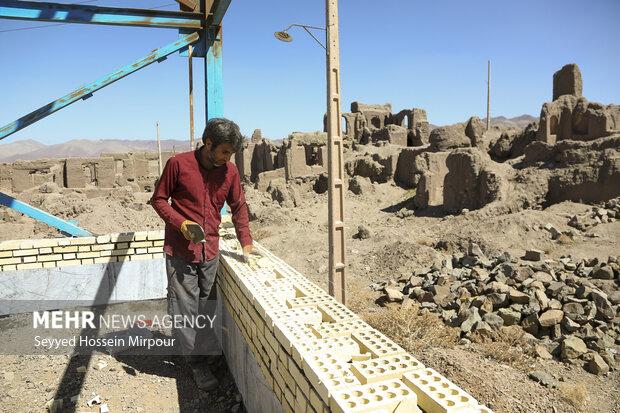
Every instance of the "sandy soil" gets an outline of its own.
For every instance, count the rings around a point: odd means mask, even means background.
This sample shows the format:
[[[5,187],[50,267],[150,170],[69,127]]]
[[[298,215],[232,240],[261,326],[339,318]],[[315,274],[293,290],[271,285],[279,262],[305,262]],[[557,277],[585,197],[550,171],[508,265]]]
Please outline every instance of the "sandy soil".
[[[587,205],[565,202],[543,210],[528,210],[505,215],[491,215],[483,209],[458,216],[410,216],[400,219],[396,214],[413,194],[390,184],[380,184],[361,197],[347,192],[346,209],[348,272],[347,290],[349,306],[409,350],[426,365],[439,371],[497,412],[620,412],[620,371],[595,377],[577,366],[533,358],[524,344],[510,335],[495,343],[459,344],[455,331],[430,314],[420,317],[414,309],[403,309],[379,305],[381,293],[369,288],[375,282],[409,276],[414,269],[437,262],[451,253],[464,250],[470,240],[477,242],[486,253],[504,250],[520,257],[527,248],[538,248],[554,259],[569,254],[578,257],[605,257],[619,253],[620,222],[599,225],[587,231],[596,234],[596,238],[580,235],[570,244],[557,244],[541,226],[551,223],[561,230],[567,229],[568,216],[587,209]],[[109,368],[100,371],[89,368],[81,393],[82,399],[97,391],[114,411],[225,411],[237,406],[236,391],[223,362],[215,361],[224,387],[213,394],[198,393],[185,372],[174,360],[125,359],[96,355],[94,359],[105,358]],[[327,197],[300,188],[301,200],[296,208],[282,208],[264,192],[247,189],[248,202],[258,218],[251,223],[254,238],[325,289],[327,284]],[[150,194],[134,194],[117,190],[110,194],[98,197],[88,191],[45,194],[32,191],[19,197],[63,217],[75,219],[90,231],[101,233],[161,228],[163,223],[146,203]],[[45,402],[59,391],[57,386],[66,371],[81,363],[62,357],[2,356],[0,406],[7,411],[43,411]],[[0,212],[0,239],[59,236],[56,232],[12,212]],[[527,378],[531,370],[544,370],[558,381],[558,388],[547,388]],[[369,239],[353,239],[360,225],[366,226],[373,233]],[[69,398],[77,389],[66,383],[61,393]],[[93,411],[82,405],[78,411]]]

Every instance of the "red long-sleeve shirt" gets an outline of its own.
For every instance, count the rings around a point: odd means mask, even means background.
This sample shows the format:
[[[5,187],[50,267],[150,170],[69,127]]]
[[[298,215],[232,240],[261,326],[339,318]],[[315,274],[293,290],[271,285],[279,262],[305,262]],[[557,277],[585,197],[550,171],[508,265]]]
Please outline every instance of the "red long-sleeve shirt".
[[[164,249],[165,253],[176,258],[195,263],[200,262],[204,259],[209,260],[214,258],[219,250],[219,236],[218,229],[221,222],[220,211],[226,201],[230,207],[237,236],[242,246],[252,244],[249,228],[248,210],[237,167],[231,162],[208,170],[199,163],[199,151],[193,151],[178,154],[168,160],[152,197],[151,204],[155,210],[165,222],[165,232]],[[184,220],[192,220],[204,228],[206,243],[194,243],[185,239],[180,230],[181,225]],[[171,205],[167,202],[171,198]]]

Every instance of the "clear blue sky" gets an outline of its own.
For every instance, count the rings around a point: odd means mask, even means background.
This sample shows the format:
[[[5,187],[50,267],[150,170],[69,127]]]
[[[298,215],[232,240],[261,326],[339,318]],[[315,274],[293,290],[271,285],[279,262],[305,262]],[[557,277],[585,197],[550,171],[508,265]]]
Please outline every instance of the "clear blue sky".
[[[492,60],[492,116],[539,115],[541,104],[552,97],[552,73],[570,61],[580,65],[584,82],[584,95],[591,101],[620,104],[620,0],[585,1],[581,0],[525,0],[513,1],[479,0],[408,1],[340,0],[341,68],[343,113],[349,110],[350,102],[356,100],[367,103],[392,103],[394,111],[414,107],[425,108],[431,123],[444,124],[466,120],[471,115],[485,116],[486,98],[486,60]],[[262,128],[263,136],[278,139],[293,131],[321,130],[325,107],[324,51],[302,30],[290,31],[296,39],[291,43],[277,42],[272,33],[294,23],[324,26],[324,1],[251,1],[233,0],[224,21],[224,64],[225,116],[237,121],[248,136],[254,128]],[[76,24],[53,27],[0,33],[0,123],[4,125],[74,89],[173,41],[178,35],[173,29],[128,28]],[[33,138],[48,144],[79,138],[153,139],[156,120],[160,121],[162,138],[186,139],[188,135],[187,60],[175,54],[163,63],[152,65],[96,93],[93,98],[76,103],[1,141],[5,143]],[[202,59],[195,59],[196,122],[198,135],[204,126],[204,75]],[[170,0],[102,0],[91,4],[150,8],[174,2]],[[49,24],[0,19],[0,31]]]

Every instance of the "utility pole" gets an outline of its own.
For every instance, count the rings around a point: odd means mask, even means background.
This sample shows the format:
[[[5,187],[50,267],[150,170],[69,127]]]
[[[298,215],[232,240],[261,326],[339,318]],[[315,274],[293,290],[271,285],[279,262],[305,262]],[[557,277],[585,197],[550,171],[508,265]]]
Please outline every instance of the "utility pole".
[[[491,65],[490,60],[488,60],[487,87],[487,112],[486,125],[486,129],[489,130],[490,128],[491,123],[490,118],[490,83],[491,69]]]
[[[193,68],[192,64],[193,50],[193,46],[189,44],[188,51],[188,58],[189,80],[189,111],[190,141],[190,150],[194,150],[194,125],[193,102]]]
[[[326,52],[327,99],[328,181],[329,185],[328,191],[329,261],[329,293],[342,303],[346,303],[345,287],[346,283],[346,255],[344,237],[344,169],[341,129],[339,48],[338,0],[326,0],[326,33],[327,45]]]
[[[159,123],[157,120],[156,125],[157,142],[158,158],[158,166],[159,176],[161,176],[162,172],[162,158],[161,151],[160,136],[159,127]]]

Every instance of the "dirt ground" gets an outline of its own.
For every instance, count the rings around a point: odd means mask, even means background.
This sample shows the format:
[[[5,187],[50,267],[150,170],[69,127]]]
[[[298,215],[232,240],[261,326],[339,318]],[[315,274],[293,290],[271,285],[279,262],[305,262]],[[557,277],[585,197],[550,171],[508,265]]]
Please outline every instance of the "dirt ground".
[[[620,371],[614,371],[605,376],[595,376],[574,365],[534,358],[516,334],[507,334],[496,342],[460,343],[455,328],[448,327],[434,314],[417,315],[416,307],[401,310],[399,306],[382,306],[379,299],[382,294],[370,288],[373,283],[409,276],[414,269],[431,265],[454,252],[465,250],[470,239],[477,242],[485,252],[506,251],[520,257],[529,247],[543,250],[551,259],[562,256],[606,258],[619,253],[620,221],[598,225],[586,231],[597,236],[578,235],[569,245],[553,242],[542,227],[548,222],[565,231],[570,215],[587,210],[588,205],[566,202],[541,210],[527,210],[497,216],[483,209],[456,216],[408,216],[400,219],[396,214],[413,194],[390,183],[373,185],[372,191],[360,195],[346,194],[347,283],[348,305],[369,322],[409,350],[426,365],[439,371],[496,412],[620,412]],[[216,360],[214,365],[223,384],[215,393],[198,392],[183,367],[175,360],[134,357],[112,357],[96,354],[83,377],[74,371],[84,360],[70,360],[65,356],[1,356],[0,410],[20,412],[45,411],[45,402],[58,393],[67,398],[76,395],[81,386],[80,401],[86,400],[93,392],[100,395],[113,411],[160,412],[191,411],[229,411],[242,408],[234,385],[222,359]],[[327,284],[327,195],[300,190],[302,200],[295,209],[281,207],[263,192],[247,189],[248,202],[257,218],[250,223],[254,238],[325,289]],[[80,225],[98,234],[123,231],[162,228],[163,224],[147,203],[150,194],[134,194],[117,189],[110,194],[68,191],[62,194],[52,189],[52,193],[43,194],[36,190],[20,195],[20,199],[67,218],[76,219]],[[56,232],[7,210],[0,212],[0,240],[58,236]],[[542,370],[552,375],[558,383],[555,388],[544,387],[528,378],[528,372]],[[360,224],[372,232],[368,239],[355,239]],[[76,411],[98,411],[79,401]],[[102,358],[108,367],[99,371],[92,367]]]

